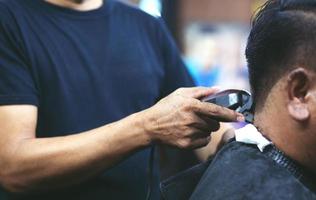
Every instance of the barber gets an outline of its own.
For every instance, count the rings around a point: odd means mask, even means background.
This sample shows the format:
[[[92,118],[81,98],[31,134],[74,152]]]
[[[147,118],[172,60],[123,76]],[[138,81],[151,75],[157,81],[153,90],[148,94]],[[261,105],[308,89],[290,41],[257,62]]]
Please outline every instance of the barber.
[[[0,0],[0,169],[0,182],[9,198],[38,199],[144,199],[148,190],[147,171],[150,146],[154,144],[165,144],[184,149],[192,149],[207,145],[210,139],[210,133],[219,128],[219,121],[231,121],[244,120],[241,115],[227,109],[201,102],[199,99],[218,91],[213,88],[176,88],[192,86],[192,81],[184,67],[178,52],[165,27],[161,22],[138,10],[114,1],[90,0],[81,1],[69,0]],[[158,168],[155,164],[154,174],[153,199],[158,199]]]

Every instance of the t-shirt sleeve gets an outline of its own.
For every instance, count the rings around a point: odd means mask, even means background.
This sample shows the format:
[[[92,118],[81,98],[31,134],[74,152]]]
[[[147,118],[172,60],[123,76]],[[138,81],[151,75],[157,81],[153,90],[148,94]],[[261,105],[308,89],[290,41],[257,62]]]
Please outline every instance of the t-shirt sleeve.
[[[10,27],[6,17],[0,16],[0,105],[9,105],[28,104],[38,106],[38,97],[36,88],[28,65],[25,57],[22,50],[21,43],[20,46],[14,31]]]
[[[161,48],[162,54],[163,62],[165,73],[164,81],[162,89],[161,96],[162,97],[166,96],[175,90],[181,87],[191,87],[195,86],[194,82],[192,78],[187,70],[181,57],[178,49],[172,37],[164,23],[160,18],[158,21],[159,25],[159,44]]]

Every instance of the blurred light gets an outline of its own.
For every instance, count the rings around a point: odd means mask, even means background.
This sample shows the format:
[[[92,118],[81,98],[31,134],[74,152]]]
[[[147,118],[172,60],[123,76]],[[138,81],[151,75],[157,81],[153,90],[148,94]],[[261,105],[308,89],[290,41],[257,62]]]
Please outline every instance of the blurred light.
[[[139,4],[139,7],[146,12],[156,17],[161,17],[161,13],[162,7],[160,0],[141,0]]]

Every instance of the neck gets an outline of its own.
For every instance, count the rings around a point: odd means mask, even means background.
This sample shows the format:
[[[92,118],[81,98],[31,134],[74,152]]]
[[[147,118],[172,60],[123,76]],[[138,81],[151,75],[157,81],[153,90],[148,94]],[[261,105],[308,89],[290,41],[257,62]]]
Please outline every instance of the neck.
[[[45,0],[45,1],[55,5],[72,9],[80,11],[86,11],[93,10],[99,8],[103,5],[103,0]]]
[[[292,159],[298,162],[298,163],[311,171],[316,174],[316,161],[313,156],[316,149],[313,141],[309,137],[312,133],[307,130],[302,130],[299,125],[296,124],[285,116],[281,116],[276,113],[283,113],[277,110],[269,112],[263,112],[259,114],[256,114],[255,121],[254,125],[259,128],[261,133],[267,138],[272,141],[274,145]]]

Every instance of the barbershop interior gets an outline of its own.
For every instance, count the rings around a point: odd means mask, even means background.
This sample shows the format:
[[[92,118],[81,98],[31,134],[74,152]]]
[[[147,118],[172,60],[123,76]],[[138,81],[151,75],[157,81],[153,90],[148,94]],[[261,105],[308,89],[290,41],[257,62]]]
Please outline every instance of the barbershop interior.
[[[264,200],[316,200],[316,57],[316,0],[0,0],[0,200]]]

